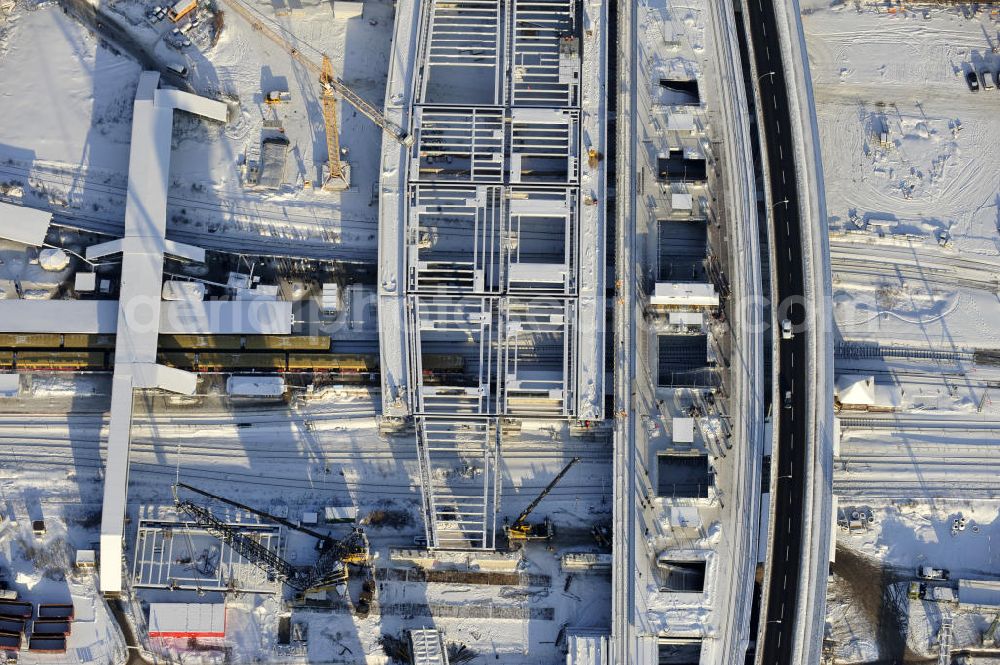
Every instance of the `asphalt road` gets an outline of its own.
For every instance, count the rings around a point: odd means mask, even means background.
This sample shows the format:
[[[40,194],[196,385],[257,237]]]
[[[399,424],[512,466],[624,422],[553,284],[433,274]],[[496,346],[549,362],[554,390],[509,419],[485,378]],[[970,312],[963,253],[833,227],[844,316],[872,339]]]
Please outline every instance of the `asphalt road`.
[[[775,420],[778,438],[777,492],[773,498],[775,508],[773,553],[771,560],[771,580],[766,610],[762,660],[765,665],[791,663],[800,567],[806,440],[806,399],[809,388],[806,375],[806,335],[798,324],[792,339],[781,339],[777,369],[779,393]],[[779,321],[787,316],[795,325],[805,321],[802,243],[788,97],[775,18],[774,0],[745,0],[758,80],[762,120],[762,130],[770,179],[776,282],[775,300]],[[786,391],[791,391],[791,401],[786,403]]]

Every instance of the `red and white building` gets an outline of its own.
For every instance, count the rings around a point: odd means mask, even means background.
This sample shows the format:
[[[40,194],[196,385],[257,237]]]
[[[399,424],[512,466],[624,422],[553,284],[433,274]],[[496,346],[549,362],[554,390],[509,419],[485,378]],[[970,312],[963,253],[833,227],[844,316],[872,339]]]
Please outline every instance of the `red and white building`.
[[[148,633],[151,638],[214,638],[225,638],[226,622],[226,610],[224,604],[180,603],[150,603],[149,610]]]

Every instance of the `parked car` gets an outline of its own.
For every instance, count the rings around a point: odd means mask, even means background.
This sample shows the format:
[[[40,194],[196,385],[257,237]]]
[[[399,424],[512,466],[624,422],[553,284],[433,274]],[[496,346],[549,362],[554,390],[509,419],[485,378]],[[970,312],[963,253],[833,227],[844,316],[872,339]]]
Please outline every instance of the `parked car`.
[[[985,90],[992,89],[995,87],[994,80],[994,74],[989,68],[985,68],[980,71],[981,88]]]
[[[970,91],[975,92],[979,91],[979,81],[977,75],[975,71],[970,70],[966,72],[966,81]]]

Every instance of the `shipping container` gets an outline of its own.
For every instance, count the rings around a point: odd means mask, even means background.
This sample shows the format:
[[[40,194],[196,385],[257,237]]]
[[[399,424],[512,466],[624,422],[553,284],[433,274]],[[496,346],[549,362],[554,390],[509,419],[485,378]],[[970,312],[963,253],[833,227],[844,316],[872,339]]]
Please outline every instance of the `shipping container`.
[[[32,625],[32,635],[68,636],[71,632],[71,622],[67,620],[35,620]]]
[[[0,616],[0,633],[15,634],[20,634],[24,632],[25,627],[25,623],[22,619],[4,617]]]
[[[426,372],[461,372],[464,368],[464,360],[461,355],[453,354],[428,354],[421,357],[422,368]]]
[[[33,615],[33,607],[31,603],[26,601],[4,600],[0,600],[0,615],[13,618],[19,618],[27,620],[31,619]]]
[[[70,603],[68,604],[40,604],[38,607],[38,619],[53,619],[72,620],[75,616],[75,612],[74,605]]]
[[[0,650],[20,651],[22,642],[22,634],[19,632],[0,632]]]
[[[29,639],[29,650],[38,653],[65,653],[67,648],[67,640],[65,636],[38,635],[32,634]]]

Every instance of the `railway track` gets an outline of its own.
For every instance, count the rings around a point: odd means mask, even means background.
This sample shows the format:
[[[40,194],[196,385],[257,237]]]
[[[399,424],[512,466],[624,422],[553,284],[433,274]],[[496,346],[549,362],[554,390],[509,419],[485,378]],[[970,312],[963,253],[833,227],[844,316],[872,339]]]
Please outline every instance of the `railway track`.
[[[880,263],[876,261],[839,257],[831,257],[831,265],[834,275],[849,275],[869,277],[882,277],[887,276],[925,283],[930,283],[953,288],[957,286],[996,293],[1000,290],[1000,282],[995,278],[976,278],[971,273],[940,267],[927,267],[913,268],[894,263]]]
[[[168,210],[201,211],[216,217],[227,214],[231,217],[227,222],[208,224],[204,230],[191,231],[180,227],[172,219],[168,224],[167,238],[225,253],[232,253],[235,243],[241,253],[274,258],[299,258],[346,263],[371,263],[377,260],[377,247],[362,247],[356,242],[344,242],[343,233],[374,237],[378,229],[378,221],[346,218],[321,219],[314,215],[289,211],[288,206],[274,207],[262,202],[256,206],[241,205],[233,201],[212,202],[170,194],[167,200]],[[0,174],[70,190],[78,190],[83,182],[84,192],[120,198],[123,212],[126,187],[85,181],[87,177],[39,167],[30,169],[10,164],[1,164]],[[125,215],[102,216],[75,210],[57,209],[50,206],[56,226],[116,237],[122,235]],[[524,239],[542,242],[561,239],[561,233],[532,231],[526,233]],[[460,225],[449,229],[449,236],[473,236],[473,230]],[[291,229],[300,231],[298,236],[289,239],[287,232]],[[234,243],[234,231],[241,233]]]
[[[400,483],[387,480],[357,480],[338,477],[324,478],[294,478],[262,473],[250,473],[230,470],[218,471],[186,467],[182,465],[179,472],[181,479],[187,481],[205,481],[227,483],[235,482],[254,487],[307,490],[319,492],[336,492],[348,489],[366,489],[382,496],[412,497],[420,491],[419,484],[415,482]],[[130,476],[134,481],[137,476],[165,477],[172,482],[178,475],[177,464],[132,461],[130,465]],[[611,487],[596,489],[591,481],[581,485],[564,484],[550,492],[552,496],[561,496],[569,498],[610,496]],[[0,454],[0,469],[8,462],[15,462],[20,466],[28,463],[40,466],[66,466],[67,458],[57,459],[49,456],[24,453],[11,460]],[[535,494],[545,488],[545,484],[519,484],[504,483],[504,492]],[[105,466],[100,459],[83,458],[71,460],[75,468],[92,469],[96,472]],[[470,481],[470,487],[478,485],[478,481]]]
[[[966,479],[947,481],[904,480],[880,478],[865,480],[846,479],[838,478],[835,473],[833,485],[833,493],[842,498],[861,500],[876,498],[897,499],[929,498],[946,499],[994,499],[1000,497],[1000,491],[995,480],[973,480]]]
[[[984,419],[964,417],[932,416],[921,418],[910,416],[840,416],[840,428],[907,430],[940,430],[985,431],[1000,430],[1000,420]]]

